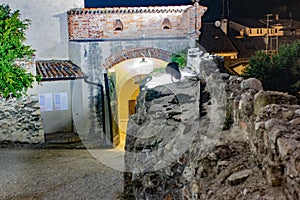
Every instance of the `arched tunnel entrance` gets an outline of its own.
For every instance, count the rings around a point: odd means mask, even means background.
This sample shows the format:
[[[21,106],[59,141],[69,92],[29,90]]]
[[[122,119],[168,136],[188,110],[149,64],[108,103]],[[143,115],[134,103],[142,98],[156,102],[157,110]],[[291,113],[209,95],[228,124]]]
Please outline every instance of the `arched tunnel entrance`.
[[[155,58],[145,57],[144,56],[126,60],[121,62],[114,65],[108,69],[108,77],[110,84],[110,92],[110,105],[112,112],[112,123],[113,141],[114,145],[120,148],[124,148],[126,139],[126,133],[128,121],[130,116],[136,112],[135,108],[138,95],[140,91],[140,85],[139,83],[156,69],[163,68],[167,65],[167,62],[163,60]]]

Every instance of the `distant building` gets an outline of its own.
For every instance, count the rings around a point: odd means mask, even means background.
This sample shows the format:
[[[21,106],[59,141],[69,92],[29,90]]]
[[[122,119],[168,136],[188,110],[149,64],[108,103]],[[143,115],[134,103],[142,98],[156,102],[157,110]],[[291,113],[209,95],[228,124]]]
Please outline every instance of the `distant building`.
[[[213,54],[217,54],[215,55],[223,56],[226,60],[226,58],[231,59],[236,59],[238,56],[238,52],[228,37],[223,31],[221,28],[221,24],[207,23],[203,23],[201,31],[201,34],[199,38],[199,44],[203,47],[204,47],[207,52]]]
[[[229,38],[233,44],[234,45],[238,52],[238,59],[234,60],[232,60],[227,68],[229,71],[237,75],[241,75],[242,74],[244,69],[248,64],[248,59],[252,56],[256,54],[254,53],[260,50],[265,50],[265,45],[264,38],[262,37],[240,37],[236,38],[236,37]]]
[[[255,52],[262,50],[269,54],[276,54],[280,45],[284,44],[288,44],[296,40],[300,39],[300,22],[292,20],[286,19],[279,19],[279,15],[268,15],[266,19],[262,19],[258,20],[246,18],[233,19],[229,21],[229,31],[230,39],[233,44],[237,50],[239,55],[237,60],[233,61],[229,66],[230,71],[236,74],[240,75],[243,73],[243,69],[247,66],[247,61],[251,56],[255,55]]]
[[[266,22],[258,20],[246,18],[238,18],[240,19],[236,19],[230,20],[229,24],[230,28],[240,33],[240,36],[257,37],[263,37],[268,35],[271,36],[283,36],[284,34],[283,29],[283,25],[275,23],[271,23],[269,24]]]
[[[270,20],[270,25],[275,25],[280,24],[282,27],[283,35],[287,36],[292,35],[300,35],[300,21],[295,20],[291,19],[281,19],[280,20],[279,15],[275,15],[275,18]],[[266,20],[262,20],[260,21],[266,22]]]

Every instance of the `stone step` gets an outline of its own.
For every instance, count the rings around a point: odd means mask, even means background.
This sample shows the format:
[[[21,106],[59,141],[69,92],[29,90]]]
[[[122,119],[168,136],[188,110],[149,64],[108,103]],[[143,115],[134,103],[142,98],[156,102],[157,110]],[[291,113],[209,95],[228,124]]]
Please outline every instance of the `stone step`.
[[[64,133],[57,133],[45,134],[45,141],[47,145],[50,144],[57,144],[74,143],[81,142],[81,140],[79,136],[73,132],[68,132]]]
[[[93,149],[100,148],[102,149],[113,148],[113,147],[106,145],[103,144],[101,138],[98,136],[90,136],[89,138],[81,140],[81,139],[78,134],[72,132],[68,132],[66,133],[59,133],[45,134],[45,140],[46,148],[71,149]]]
[[[77,142],[75,143],[50,143],[46,144],[46,148],[51,149],[86,149],[86,148],[83,144],[82,142]]]

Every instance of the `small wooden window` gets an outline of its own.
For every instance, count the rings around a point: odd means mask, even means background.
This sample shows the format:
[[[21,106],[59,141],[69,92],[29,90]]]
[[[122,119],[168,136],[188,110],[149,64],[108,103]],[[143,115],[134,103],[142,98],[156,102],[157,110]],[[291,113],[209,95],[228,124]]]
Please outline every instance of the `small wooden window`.
[[[114,23],[114,30],[117,31],[122,31],[123,29],[123,25],[120,19],[116,19]]]
[[[164,18],[163,22],[162,23],[162,28],[165,29],[171,29],[172,27],[170,20],[168,18]]]

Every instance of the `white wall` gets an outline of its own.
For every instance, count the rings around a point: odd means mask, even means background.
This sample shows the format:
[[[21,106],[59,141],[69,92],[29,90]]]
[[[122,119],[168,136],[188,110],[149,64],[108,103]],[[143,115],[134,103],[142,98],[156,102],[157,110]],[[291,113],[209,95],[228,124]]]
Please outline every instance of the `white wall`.
[[[84,0],[0,0],[0,4],[9,4],[12,10],[20,10],[23,19],[31,19],[31,24],[26,32],[27,40],[26,44],[31,45],[33,49],[37,49],[36,55],[36,59],[68,59],[68,44],[67,11],[73,8],[84,7]]]
[[[69,132],[73,131],[72,116],[72,108],[71,93],[72,95],[71,81],[65,80],[61,81],[51,81],[47,82],[43,81],[38,87],[38,93],[41,94],[52,94],[52,100],[53,100],[52,104],[53,108],[52,111],[42,111],[41,109],[41,114],[43,125],[43,129],[44,133],[68,132]],[[67,93],[68,97],[68,109],[66,110],[55,110],[54,103],[54,93]]]

